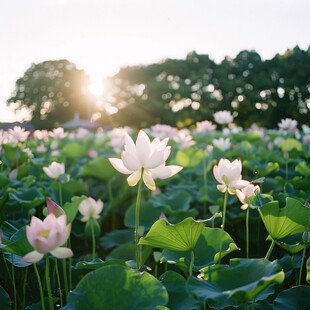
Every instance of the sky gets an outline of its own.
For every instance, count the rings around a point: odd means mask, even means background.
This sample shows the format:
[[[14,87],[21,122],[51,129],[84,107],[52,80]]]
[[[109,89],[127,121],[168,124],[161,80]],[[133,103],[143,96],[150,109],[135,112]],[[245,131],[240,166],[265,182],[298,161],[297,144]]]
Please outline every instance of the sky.
[[[12,0],[8,1],[0,0],[0,122],[9,122],[21,119],[22,115],[15,115],[6,105],[6,101],[14,89],[15,83],[33,63],[38,63],[49,60],[67,59],[76,64],[79,69],[84,69],[91,79],[93,91],[99,92],[105,77],[117,73],[120,67],[135,65],[145,65],[162,61],[167,58],[184,59],[189,52],[194,51],[200,54],[208,54],[210,58],[217,62],[221,62],[225,56],[235,57],[241,50],[254,50],[260,54],[263,59],[270,59],[278,53],[282,54],[297,45],[304,50],[310,46],[310,0],[168,0]]]

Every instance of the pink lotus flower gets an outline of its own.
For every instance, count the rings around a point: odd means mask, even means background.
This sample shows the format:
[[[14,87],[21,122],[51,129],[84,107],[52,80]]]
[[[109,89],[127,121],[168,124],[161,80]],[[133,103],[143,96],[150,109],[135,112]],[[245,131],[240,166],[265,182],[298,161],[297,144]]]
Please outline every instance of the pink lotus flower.
[[[222,125],[232,123],[232,122],[234,118],[230,111],[224,110],[223,111],[219,111],[213,114],[213,115],[215,122]]]
[[[256,193],[260,191],[260,187],[258,185],[254,185],[251,183],[245,187],[240,190],[238,189],[236,190],[236,194],[238,198],[242,204],[241,208],[242,210],[246,210],[249,206],[249,198],[256,195]]]
[[[242,178],[241,173],[242,169],[241,160],[237,159],[231,162],[227,159],[222,158],[217,165],[214,166],[213,171],[214,176],[217,181],[222,184],[217,185],[217,189],[223,193],[227,191],[230,194],[235,194],[237,189],[241,189],[248,185],[250,182],[240,179]]]
[[[124,150],[121,154],[121,159],[115,158],[108,158],[114,168],[121,173],[130,175],[127,179],[129,186],[135,186],[142,177],[144,184],[151,190],[155,192],[156,188],[154,180],[156,178],[165,179],[174,175],[179,172],[182,168],[181,166],[171,165],[166,166],[166,161],[171,151],[169,146],[167,146],[168,138],[166,138],[161,141],[157,138],[151,141],[147,135],[143,130],[140,130],[135,144],[129,135],[125,135],[125,143]]]
[[[100,213],[102,212],[104,204],[103,203],[101,200],[97,200],[97,201],[90,197],[81,201],[81,202],[78,209],[79,209],[79,211],[83,216],[81,219],[81,221],[86,222],[91,219],[91,218],[96,220],[100,218]]]
[[[278,126],[280,130],[284,130],[288,132],[293,133],[297,131],[297,125],[298,125],[297,121],[290,118],[285,118],[287,119],[282,119],[280,123],[278,123]]]
[[[26,235],[29,242],[35,250],[27,254],[23,257],[24,261],[31,263],[35,263],[39,261],[43,258],[45,253],[50,253],[57,258],[67,258],[73,256],[73,253],[71,249],[61,246],[65,244],[70,234],[71,228],[70,224],[66,225],[66,215],[64,214],[57,217],[51,212],[42,222],[38,217],[32,216],[31,220],[30,225],[26,227]]]
[[[14,126],[13,129],[9,129],[10,144],[11,143],[13,145],[17,144],[19,142],[24,142],[28,137],[30,133],[31,132],[24,130],[26,129],[19,127],[21,126]]]
[[[59,128],[55,128],[50,132],[49,133],[52,138],[61,140],[62,139],[63,139],[68,135],[62,127],[57,127]]]
[[[58,163],[54,161],[47,167],[43,167],[43,169],[47,176],[48,176],[53,179],[59,179],[60,175],[64,174],[65,172],[65,167],[64,163]]]

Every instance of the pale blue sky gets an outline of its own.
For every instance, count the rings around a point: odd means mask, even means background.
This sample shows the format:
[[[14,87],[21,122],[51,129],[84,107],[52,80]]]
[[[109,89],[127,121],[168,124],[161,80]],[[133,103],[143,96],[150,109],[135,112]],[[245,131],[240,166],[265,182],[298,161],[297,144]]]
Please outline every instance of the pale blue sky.
[[[95,84],[99,84],[105,76],[116,73],[120,66],[155,63],[166,58],[185,58],[187,53],[194,50],[201,54],[208,54],[212,60],[219,62],[226,56],[234,57],[239,51],[255,49],[265,60],[271,58],[277,53],[284,53],[286,49],[299,45],[302,49],[307,49],[310,44],[310,0],[304,0],[135,0],[0,0],[0,121],[11,121],[15,118],[5,106],[5,101],[14,89],[15,81],[22,76],[32,63],[65,58],[74,63],[89,74]]]

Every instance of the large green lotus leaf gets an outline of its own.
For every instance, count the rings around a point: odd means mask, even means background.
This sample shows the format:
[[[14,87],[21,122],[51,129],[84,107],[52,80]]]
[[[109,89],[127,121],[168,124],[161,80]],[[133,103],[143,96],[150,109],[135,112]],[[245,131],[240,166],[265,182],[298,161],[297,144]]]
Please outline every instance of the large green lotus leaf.
[[[310,166],[304,161],[302,161],[298,163],[295,169],[295,171],[296,171],[301,174],[305,176],[310,176]]]
[[[162,284],[154,277],[150,274],[145,272],[139,272],[125,266],[115,265],[109,265],[91,272],[84,276],[73,291],[68,296],[68,301],[66,306],[61,309],[66,310],[72,309],[79,310],[91,309],[94,310],[109,310],[113,309],[122,310],[153,310],[160,305],[165,306],[168,302],[168,293]]]
[[[273,201],[273,197],[270,195],[263,194],[257,193],[257,194],[250,197],[249,198],[250,204],[252,208],[260,208],[264,205],[272,201]]]
[[[119,260],[113,259],[106,261],[104,261],[99,258],[95,258],[94,260],[88,261],[79,261],[75,266],[76,269],[87,269],[94,270],[104,267],[102,266],[113,265],[118,265],[127,266],[125,261],[123,260]]]
[[[6,292],[2,286],[0,286],[0,309],[4,310],[8,310],[11,309],[11,303],[9,294]]]
[[[139,244],[152,246],[151,247],[167,249],[178,251],[188,251],[193,250],[200,235],[205,225],[202,221],[196,221],[192,218],[185,218],[182,222],[175,224],[170,224],[164,219],[160,219],[153,224],[150,230],[145,237],[140,239]]]
[[[280,146],[283,152],[286,151],[293,151],[291,150],[296,149],[298,151],[302,151],[302,143],[297,140],[292,138],[288,138]]]
[[[115,170],[108,160],[100,157],[99,157],[92,160],[84,166],[82,168],[81,172],[82,176],[87,177],[95,177],[100,179],[107,180],[110,178],[115,174]]]
[[[276,284],[281,284],[283,281],[285,276],[281,266],[276,261],[270,262],[264,259],[239,259],[238,258],[230,260],[230,265],[215,265],[203,268],[201,271],[204,277],[204,280],[200,280],[191,276],[188,281],[188,291],[194,295],[203,302],[207,301],[211,307],[216,307],[220,306],[222,308],[229,305],[240,305],[257,298],[263,291]],[[268,293],[272,293],[271,289]],[[264,294],[264,298],[266,298],[266,294]]]
[[[152,226],[155,221],[159,219],[161,214],[164,210],[161,208],[154,208],[154,207],[151,203],[147,202],[143,202],[140,209],[140,218],[139,225],[144,227],[147,230]],[[135,204],[132,204],[126,211],[124,221],[125,226],[127,227],[134,228],[135,226]]]
[[[0,188],[2,188],[7,187],[10,181],[8,177],[5,175],[3,174],[5,173],[0,173]],[[0,162],[0,167],[1,165],[1,160]]]
[[[100,245],[106,249],[112,248],[120,245],[128,243],[132,244],[134,241],[134,233],[132,229],[126,229],[122,230],[114,230],[110,232],[109,232],[100,238]]]
[[[264,163],[256,161],[250,161],[244,160],[242,163],[243,166],[248,169],[255,172],[258,176],[266,176],[270,174],[279,170],[279,163],[277,162],[266,162]]]
[[[275,240],[277,244],[291,254],[295,254],[301,251],[306,246],[310,246],[310,243],[306,244],[304,242],[302,237],[302,233],[298,233],[296,234],[290,235],[282,239]]]
[[[9,194],[9,198],[14,201],[12,201],[12,205],[16,206],[17,205],[21,206],[23,208],[34,208],[40,205],[44,202],[46,198],[45,197],[37,188],[33,187],[29,188],[23,189],[18,189],[17,191],[11,192]]]
[[[16,267],[21,268],[26,267],[32,264],[33,263],[28,263],[24,261],[22,256],[16,255],[12,253],[6,252],[3,253],[5,259],[11,264]]]
[[[4,156],[3,161],[5,157],[7,164],[10,165],[15,165],[18,163],[19,165],[24,162],[28,160],[29,157],[28,156],[19,146],[15,146],[8,144],[3,144],[2,147],[4,151]]]
[[[124,244],[114,249],[108,254],[106,258],[109,260],[112,259],[118,259],[126,261],[132,261],[136,259],[135,252],[135,248],[134,244]],[[151,253],[152,252],[152,248],[148,246],[144,246],[143,248],[142,246],[142,261],[145,262]]]
[[[309,309],[310,291],[310,287],[308,286],[296,286],[298,287],[293,287],[288,289],[281,292],[274,301],[273,304],[273,309],[276,310],[305,310]]]
[[[228,233],[218,228],[214,228],[204,227],[202,232],[198,240],[194,249],[195,260],[194,261],[194,270],[198,271],[205,266],[212,265],[218,262],[220,257],[222,258],[226,255],[233,251],[238,250],[238,247]],[[188,264],[190,261],[190,256],[191,256],[189,251],[185,252],[167,250],[165,249],[162,253],[162,257],[167,261],[176,263],[185,261]]]
[[[109,259],[121,259],[125,261],[134,260],[135,260],[136,256],[135,255],[135,248],[134,244],[122,244],[114,249],[108,254],[106,258]]]
[[[196,310],[201,308],[201,302],[189,295],[186,289],[186,279],[180,274],[173,271],[168,271],[160,277],[161,282],[165,287],[168,292],[169,296],[169,301],[168,306],[170,310]]]
[[[176,190],[166,195],[161,193],[152,197],[150,201],[154,206],[155,207],[162,207],[170,214],[183,212],[187,211],[190,207],[190,205],[192,198],[188,191],[182,190]]]
[[[67,218],[67,223],[72,223],[75,218],[78,212],[79,204],[80,206],[81,201],[87,198],[88,197],[84,196],[79,197],[75,196],[76,197],[72,197],[71,202],[68,202],[63,205],[63,210],[65,211]]]
[[[9,252],[13,254],[15,254],[19,256],[23,256],[33,250],[27,239],[25,231],[25,227],[22,227],[22,228],[16,231],[10,238],[11,239],[6,241],[2,240],[2,242],[6,244],[5,245],[1,244],[0,249],[1,251],[5,252]]]
[[[280,239],[292,234],[305,231],[310,229],[310,209],[305,207],[299,200],[293,198],[287,197],[286,200],[286,206],[281,208],[279,206],[279,201],[273,201],[265,204],[259,209],[265,226],[268,232],[272,239]]]
[[[205,155],[205,153],[202,149],[194,148],[186,148],[188,149],[180,150],[178,151],[176,155],[176,162],[177,164],[182,166],[183,167],[189,168],[194,167],[201,163],[201,161]]]
[[[310,282],[310,258],[308,258],[306,264],[306,269],[307,271],[306,276],[306,280],[309,284]]]
[[[67,157],[72,159],[76,159],[81,157],[85,155],[87,151],[80,143],[74,142],[68,142],[62,149],[62,153]]]

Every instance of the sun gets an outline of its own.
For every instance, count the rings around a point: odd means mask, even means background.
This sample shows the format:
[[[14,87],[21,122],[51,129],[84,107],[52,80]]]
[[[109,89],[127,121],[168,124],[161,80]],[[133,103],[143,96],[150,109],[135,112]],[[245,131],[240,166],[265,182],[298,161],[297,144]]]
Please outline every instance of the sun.
[[[104,83],[103,79],[95,79],[97,80],[92,79],[92,80],[89,86],[88,85],[88,90],[97,98],[98,98],[103,95],[104,89]]]

